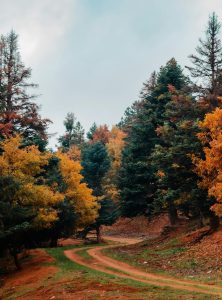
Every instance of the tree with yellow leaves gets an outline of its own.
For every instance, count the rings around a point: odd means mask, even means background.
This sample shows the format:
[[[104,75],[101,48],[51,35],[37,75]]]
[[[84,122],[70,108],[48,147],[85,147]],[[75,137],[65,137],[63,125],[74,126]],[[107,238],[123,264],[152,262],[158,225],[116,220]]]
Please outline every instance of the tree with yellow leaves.
[[[39,151],[37,146],[34,145],[21,148],[22,138],[18,135],[5,140],[0,145],[3,153],[0,157],[0,177],[12,177],[19,183],[20,187],[11,200],[13,204],[18,204],[22,206],[32,206],[36,213],[36,216],[33,221],[33,226],[41,227],[49,227],[57,218],[57,212],[52,208],[54,204],[63,200],[63,195],[57,192],[54,192],[49,186],[43,185],[39,185],[37,181],[38,176],[44,171],[43,167],[48,164],[50,153],[43,153]]]
[[[97,216],[98,210],[99,207],[95,196],[93,196],[92,191],[86,184],[82,182],[83,177],[80,173],[82,169],[81,165],[79,161],[75,161],[70,158],[68,152],[67,154],[59,152],[58,151],[57,156],[59,159],[59,168],[61,172],[62,177],[66,187],[64,191],[65,198],[71,203],[75,212],[77,216],[77,222],[76,226],[81,227],[86,226],[94,222]]]
[[[218,216],[222,216],[222,109],[216,107],[216,110],[211,113],[208,113],[203,121],[199,123],[199,126],[203,131],[197,135],[203,145],[204,158],[193,156],[193,161],[196,167],[195,169],[197,173],[201,179],[198,185],[202,188],[207,189],[209,197],[213,197],[218,202],[212,205],[211,210]]]
[[[0,207],[1,211],[0,220],[0,240],[1,248],[8,249],[13,256],[17,268],[20,267],[18,262],[17,255],[20,251],[22,246],[27,242],[27,233],[34,230],[40,230],[51,227],[58,218],[58,213],[55,205],[64,200],[64,195],[47,186],[39,183],[40,176],[48,162],[50,155],[49,153],[43,153],[38,150],[37,146],[32,146],[22,147],[22,140],[21,136],[17,135],[4,140],[0,145],[2,154],[0,157]]]
[[[108,142],[106,145],[107,151],[110,159],[111,165],[110,163],[110,168],[105,177],[103,186],[108,198],[112,199],[116,204],[119,200],[119,191],[117,187],[118,174],[121,164],[121,157],[123,148],[125,144],[124,138],[126,137],[126,132],[125,134],[122,130],[115,126],[113,126],[111,131],[110,133],[110,137]]]

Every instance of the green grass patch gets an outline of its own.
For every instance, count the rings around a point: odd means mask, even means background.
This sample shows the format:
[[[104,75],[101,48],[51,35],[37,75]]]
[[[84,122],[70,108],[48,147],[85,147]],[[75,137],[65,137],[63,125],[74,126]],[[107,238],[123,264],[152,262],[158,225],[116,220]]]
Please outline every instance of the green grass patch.
[[[76,252],[76,253],[87,261],[91,261],[93,258],[89,255],[87,251],[89,249],[83,249],[85,250],[80,250]]]
[[[80,265],[70,260],[64,255],[63,251],[67,249],[67,247],[62,248],[55,248],[47,249],[47,251],[51,256],[55,258],[55,262],[51,263],[61,269],[55,277],[56,280],[64,276],[72,275],[72,278],[75,278],[76,273],[79,276],[84,277],[84,280],[89,281],[99,282],[102,284],[107,284],[111,283],[114,284],[127,286],[131,287],[147,289],[148,287],[150,297],[153,296],[155,300],[161,298],[155,298],[155,294],[158,294],[158,297],[162,296],[166,297],[163,299],[179,299],[176,297],[180,297],[180,299],[204,299],[209,299],[210,296],[199,293],[190,293],[186,291],[175,290],[171,288],[165,287],[158,287],[151,284],[145,283],[130,279],[124,279],[114,275],[108,274],[104,272],[91,269]],[[77,251],[81,253],[82,257],[89,259],[90,255],[86,252],[90,247],[86,247],[88,248]],[[108,267],[107,269],[114,271],[117,269]],[[211,296],[210,300],[211,299],[218,299],[218,297]],[[79,247],[79,246],[72,247],[71,249],[75,249]],[[122,274],[128,274],[123,272],[122,272]],[[183,295],[187,297],[183,298]],[[109,249],[105,249],[106,251]]]

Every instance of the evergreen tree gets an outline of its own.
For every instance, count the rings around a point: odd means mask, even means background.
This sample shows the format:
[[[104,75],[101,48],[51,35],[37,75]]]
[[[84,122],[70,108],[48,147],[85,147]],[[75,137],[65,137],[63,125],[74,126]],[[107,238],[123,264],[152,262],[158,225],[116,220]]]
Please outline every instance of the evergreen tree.
[[[72,146],[76,146],[80,147],[83,144],[84,140],[84,130],[80,122],[75,120],[77,119],[76,118],[73,113],[68,113],[65,119],[64,123],[65,129],[65,134],[61,136],[60,136],[58,140],[60,145],[65,152],[69,150],[71,147]]]
[[[198,128],[198,119],[203,115],[203,111],[198,103],[191,96],[187,96],[183,94],[179,94],[176,90],[172,90],[172,100],[166,106],[164,116],[165,120],[162,126],[157,127],[156,131],[160,139],[161,143],[155,146],[151,156],[151,161],[157,180],[157,190],[154,198],[153,209],[158,212],[167,209],[169,213],[169,217],[172,225],[176,222],[178,207],[187,217],[198,216],[202,221],[202,217],[206,209],[206,195],[198,189],[198,178],[193,171],[194,167],[192,162],[191,155],[195,153],[201,154],[201,145],[197,138]]]
[[[87,137],[89,140],[93,140],[93,136],[97,128],[97,126],[95,122],[94,121],[93,125],[92,125],[87,133]]]
[[[108,170],[110,166],[110,163],[108,155],[106,148],[101,142],[98,142],[94,144],[87,144],[85,147],[82,152],[82,164],[83,168],[82,172],[85,181],[92,190],[93,188],[93,193],[96,197],[101,196],[103,196],[103,190],[102,185],[103,179]]]
[[[143,87],[140,93],[140,97],[143,99],[147,98],[152,92],[156,88],[157,82],[157,73],[154,71],[151,75],[149,79],[144,83],[143,82]]]
[[[101,242],[100,229],[101,225],[111,225],[116,219],[118,215],[118,211],[115,205],[111,199],[106,198],[105,191],[103,185],[104,179],[110,167],[110,160],[106,148],[104,144],[100,142],[90,144],[86,145],[85,149],[83,149],[82,156],[82,164],[83,168],[82,173],[86,182],[91,189],[92,187],[94,195],[98,197],[98,201],[100,208],[98,212],[99,216],[97,217],[96,222],[86,227],[83,232],[83,236],[86,236],[88,232],[95,229],[97,236],[97,242]]]
[[[151,163],[150,156],[155,145],[161,143],[156,131],[157,126],[163,125],[164,121],[164,113],[166,104],[171,100],[171,94],[169,91],[169,86],[173,86],[177,89],[183,89],[187,86],[188,82],[187,78],[183,75],[181,67],[177,63],[175,59],[171,59],[166,65],[167,66],[161,68],[159,74],[157,75],[156,86],[151,88],[151,90],[146,92],[147,97],[143,101],[143,105],[134,119],[131,125],[131,129],[126,140],[126,145],[122,154],[122,166],[120,172],[119,184],[121,197],[122,213],[126,216],[130,216],[131,217],[140,214],[150,215],[152,210],[152,204],[155,192],[155,178],[153,168]]]
[[[125,110],[124,115],[121,119],[121,120],[117,125],[119,128],[128,134],[130,133],[133,123],[135,123],[140,111],[143,109],[144,102],[144,98],[143,100],[137,101],[136,101],[130,106]]]
[[[210,15],[207,27],[205,34],[205,39],[199,39],[199,45],[196,49],[197,54],[189,56],[194,66],[187,67],[190,71],[192,76],[200,80],[204,86],[199,86],[199,90],[205,95],[210,94],[213,98],[214,101],[216,101],[215,96],[221,94],[222,90],[222,46],[220,38],[220,34],[221,24],[218,20],[218,16],[214,13]]]
[[[29,94],[28,89],[37,87],[37,84],[30,83],[31,73],[31,69],[25,67],[21,60],[19,51],[18,50],[18,37],[13,30],[9,34],[0,38],[0,138],[16,133],[22,134],[25,139],[26,144],[36,144],[40,146],[42,151],[46,145],[47,139],[47,128],[50,121],[47,119],[42,119],[39,114],[39,106],[33,102],[35,95]]]

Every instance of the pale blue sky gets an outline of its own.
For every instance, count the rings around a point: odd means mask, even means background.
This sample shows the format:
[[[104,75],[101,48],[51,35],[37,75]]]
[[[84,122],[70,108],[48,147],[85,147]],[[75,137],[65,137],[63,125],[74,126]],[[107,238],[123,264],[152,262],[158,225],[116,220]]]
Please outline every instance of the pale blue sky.
[[[203,35],[209,14],[214,10],[222,19],[222,7],[221,0],[37,0],[0,0],[1,13],[0,18],[0,30],[3,34],[14,28],[20,37],[20,49],[24,63],[33,68],[33,80],[40,85],[39,92],[42,96],[37,100],[42,106],[42,114],[50,118],[54,123],[50,128],[50,132],[58,132],[58,135],[51,140],[50,145],[54,145],[59,134],[64,133],[63,121],[67,112],[73,112],[87,130],[95,120],[98,124],[105,123],[111,125],[117,123],[123,114],[126,107],[138,98],[142,84],[153,70],[157,70],[171,58],[175,57],[182,66],[188,64],[187,56],[194,52],[199,37]]]

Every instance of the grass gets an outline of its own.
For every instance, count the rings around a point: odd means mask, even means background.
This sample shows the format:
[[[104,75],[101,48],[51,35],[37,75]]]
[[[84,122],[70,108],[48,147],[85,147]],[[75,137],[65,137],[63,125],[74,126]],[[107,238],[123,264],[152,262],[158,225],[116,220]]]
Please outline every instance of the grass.
[[[91,261],[92,259],[92,257],[88,254],[87,250],[89,249],[85,249],[81,250],[76,252],[76,253],[87,261]]]
[[[142,270],[149,272],[155,273],[161,275],[169,275],[186,279],[199,282],[211,284],[222,285],[222,271],[217,273],[213,272],[209,274],[204,270],[205,262],[200,259],[198,260],[194,258],[190,257],[182,256],[187,251],[186,247],[181,246],[180,238],[173,238],[163,242],[154,244],[150,244],[149,241],[145,242],[141,245],[136,247],[118,247],[110,251],[110,249],[104,249],[103,253],[117,260],[125,262]]]
[[[11,300],[16,299],[23,296],[27,294],[35,291],[35,289],[34,288],[24,287],[20,287],[18,290],[14,291],[15,290],[10,290],[9,292],[5,294],[3,299]]]
[[[67,249],[75,248],[75,250],[78,246],[74,247],[55,248],[47,249],[47,252],[56,259],[52,264],[59,268],[59,272],[55,276],[54,280],[57,280],[65,275],[72,275],[73,279],[77,273],[77,278],[80,275],[84,277],[84,281],[96,281],[102,284],[113,284],[119,286],[132,287],[144,290],[142,292],[138,292],[137,296],[134,293],[133,299],[138,299],[134,297],[136,296],[139,300],[142,294],[147,297],[143,299],[148,299],[148,296],[154,299],[161,299],[160,297],[164,297],[162,299],[220,299],[216,296],[210,296],[198,293],[193,293],[176,290],[166,287],[158,287],[153,285],[140,282],[129,279],[120,278],[114,275],[108,274],[82,266],[71,261],[64,255],[63,251]],[[86,261],[90,259],[90,255],[86,251],[91,247],[87,247],[87,249],[83,249],[77,252],[80,256],[86,259]],[[117,271],[113,268],[112,268],[108,268],[108,269]],[[70,288],[73,284],[69,284],[68,287]],[[113,290],[110,294],[114,293]]]
[[[149,284],[139,282],[129,279],[118,278],[117,276],[94,270],[78,264],[69,260],[64,254],[64,250],[83,248],[79,245],[77,246],[70,246],[46,249],[44,249],[48,254],[54,258],[53,262],[48,263],[48,265],[54,265],[59,270],[52,277],[38,283],[39,287],[44,288],[48,290],[54,287],[55,291],[54,293],[61,289],[71,294],[71,292],[74,300],[75,294],[79,289],[84,292],[88,290],[93,292],[87,294],[87,300],[100,299],[101,291],[104,295],[103,299],[109,298],[114,299],[121,295],[128,299],[136,300],[147,299],[160,300],[158,299],[186,300],[197,299],[195,300],[210,299],[214,300],[219,299],[217,296],[211,296],[199,293],[193,293],[185,291],[182,291],[166,287],[159,287]],[[10,300],[29,296],[30,299],[34,299],[35,291],[36,290],[24,287],[21,287],[12,294],[5,295],[4,300]],[[87,250],[91,247],[89,246],[78,251],[79,253],[86,261],[90,259]],[[61,299],[58,294],[55,299]],[[97,286],[98,288],[98,294],[97,291]]]

